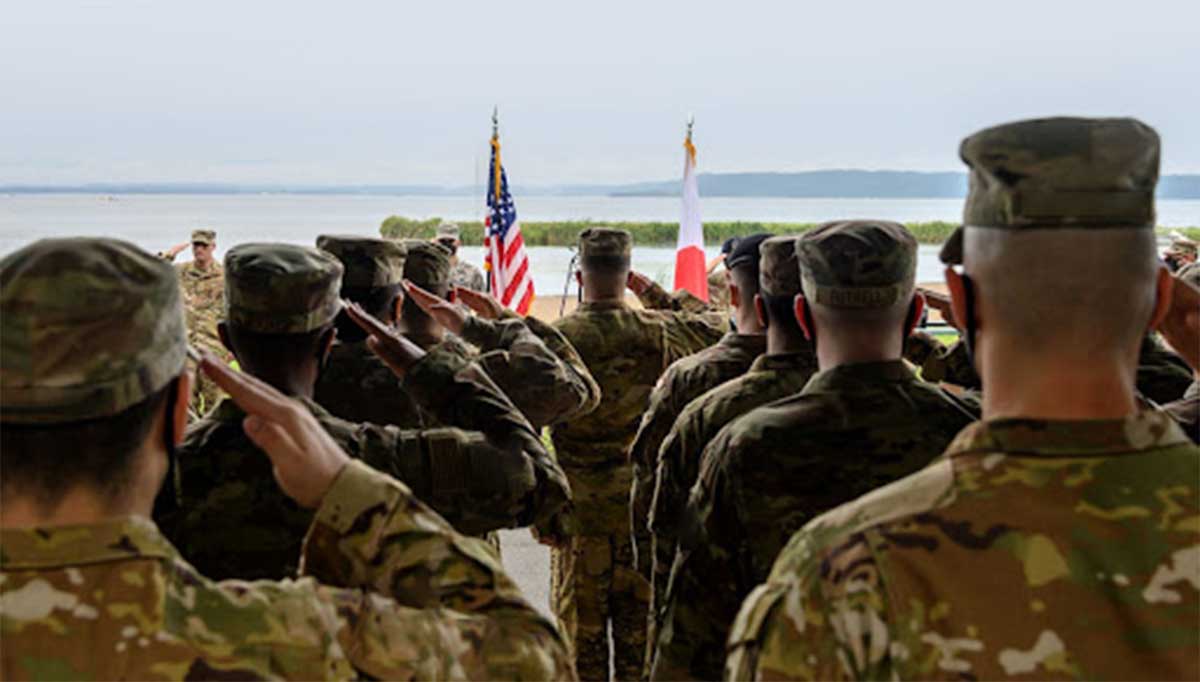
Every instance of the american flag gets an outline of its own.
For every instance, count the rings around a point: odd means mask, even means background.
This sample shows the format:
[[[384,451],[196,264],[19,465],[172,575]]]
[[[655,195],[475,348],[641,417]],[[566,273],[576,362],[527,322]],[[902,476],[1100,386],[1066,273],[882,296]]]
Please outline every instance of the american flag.
[[[485,270],[489,273],[491,293],[504,305],[513,309],[520,315],[526,315],[534,297],[534,284],[528,271],[529,263],[520,228],[514,203],[510,194],[506,176],[500,158],[500,145],[497,135],[491,139],[492,152],[487,199],[489,214],[485,221],[486,235]]]

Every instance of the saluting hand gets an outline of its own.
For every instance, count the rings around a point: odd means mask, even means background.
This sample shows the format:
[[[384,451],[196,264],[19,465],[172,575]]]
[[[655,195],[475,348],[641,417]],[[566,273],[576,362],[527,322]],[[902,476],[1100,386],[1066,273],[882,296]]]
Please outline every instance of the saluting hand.
[[[445,328],[456,334],[461,334],[464,325],[467,317],[466,313],[452,303],[425,290],[405,279],[403,286],[408,296],[427,314]]]
[[[425,351],[405,337],[367,312],[356,303],[346,302],[346,314],[368,335],[367,346],[401,379],[410,367],[425,356]],[[414,291],[429,296],[431,295],[405,281],[404,284],[407,294],[416,300]]]
[[[917,291],[923,295],[928,306],[939,312],[943,320],[949,325],[962,331],[957,322],[953,312],[952,303],[949,296],[940,292],[930,289],[922,287],[917,287]]]
[[[1200,291],[1181,279],[1175,278],[1172,289],[1170,308],[1158,329],[1171,346],[1188,364],[1196,372],[1200,372]]]
[[[304,508],[317,507],[349,458],[320,425],[312,414],[298,402],[285,396],[271,386],[248,374],[234,371],[208,351],[201,353],[200,368],[247,413],[242,426],[249,439],[270,457],[275,477],[282,491]]]
[[[631,270],[628,275],[627,284],[628,288],[636,295],[640,296],[652,287],[654,283],[649,277],[639,272]]]
[[[499,320],[503,313],[503,306],[493,297],[485,293],[461,287],[455,287],[456,299],[461,302],[482,318],[490,320]]]

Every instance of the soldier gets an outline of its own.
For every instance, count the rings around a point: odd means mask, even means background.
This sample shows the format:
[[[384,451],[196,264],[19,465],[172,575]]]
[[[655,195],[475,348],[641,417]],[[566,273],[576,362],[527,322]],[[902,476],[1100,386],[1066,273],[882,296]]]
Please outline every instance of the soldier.
[[[246,434],[262,447],[280,488],[298,505],[315,510],[303,561],[306,578],[278,583],[214,582],[191,567],[150,521],[151,506],[184,428],[190,378],[184,367],[186,343],[180,288],[172,268],[130,244],[108,239],[41,240],[0,260],[0,338],[5,356],[0,371],[0,460],[4,473],[0,498],[1,677],[100,679],[394,678],[559,679],[573,676],[565,645],[551,624],[530,607],[480,542],[460,536],[398,481],[349,459],[301,406],[254,379],[230,371],[210,355],[201,365],[247,410]],[[418,349],[388,346],[389,359],[399,370],[417,370],[428,361]],[[443,452],[455,452],[483,435],[457,431],[438,443]],[[447,383],[504,405],[503,395],[449,375]],[[428,434],[413,435],[428,445]]]
[[[395,427],[352,423],[334,417],[311,399],[316,376],[334,336],[333,321],[340,309],[341,264],[330,254],[316,249],[280,244],[244,244],[231,249],[226,256],[227,319],[218,326],[222,338],[244,370],[299,401],[348,454],[401,480],[463,533],[477,534],[504,527],[526,526],[550,517],[567,503],[570,494],[562,469],[547,455],[536,434],[507,400],[495,401],[496,388],[477,368],[458,355],[436,348],[404,375],[403,389],[442,423],[486,432],[487,438],[472,436],[459,445],[456,429],[402,430]],[[227,399],[205,418],[190,427],[180,451],[174,509],[162,508],[158,516],[165,533],[204,574],[222,577],[281,578],[293,574],[310,514],[265,484],[271,466],[241,429],[245,414]],[[385,334],[389,329],[352,306],[348,312],[359,322],[368,318]]]
[[[224,272],[220,263],[215,259],[216,232],[208,229],[197,229],[192,232],[191,241],[193,260],[176,266],[183,290],[189,343],[196,347],[211,351],[227,363],[232,360],[218,338],[216,327],[223,315],[224,298]],[[220,390],[203,375],[198,374],[192,406],[199,416],[213,408],[222,396]],[[158,255],[172,263],[178,254],[188,246],[185,242]]]
[[[558,618],[573,647],[581,678],[592,680],[609,679],[608,626],[611,620],[617,679],[633,679],[640,675],[645,648],[648,582],[634,569],[627,511],[632,474],[628,461],[629,449],[652,388],[669,363],[717,341],[722,332],[697,315],[632,309],[624,303],[624,291],[629,282],[632,239],[627,231],[593,227],[580,233],[578,279],[584,299],[578,309],[554,323],[576,348],[602,390],[602,401],[593,413],[552,427],[552,437],[557,456],[570,480],[580,527],[568,546],[553,553],[553,603]]]
[[[733,304],[737,331],[729,331],[715,344],[675,362],[663,373],[650,396],[648,407],[630,451],[633,468],[633,483],[631,491],[631,531],[636,541],[638,569],[649,581],[651,564],[647,523],[653,491],[658,449],[685,405],[706,391],[744,372],[766,348],[766,336],[755,310],[755,299],[759,291],[759,244],[770,235],[760,234],[741,240],[736,251],[724,262],[729,271],[729,299]]]
[[[901,224],[883,221],[842,221],[823,224],[794,241],[802,294],[795,298],[794,316],[815,346],[820,369],[798,394],[748,412],[725,427],[704,449],[699,476],[679,525],[680,540],[666,592],[663,618],[652,669],[652,679],[719,679],[724,661],[722,646],[742,600],[767,574],[775,557],[792,533],[818,514],[871,489],[919,469],[939,454],[976,415],[937,386],[919,380],[901,359],[902,344],[921,316],[924,298],[914,292],[917,242]]]
[[[732,679],[866,679],[963,678],[1200,679],[1200,605],[1195,568],[1196,530],[1186,520],[1200,516],[1200,452],[1165,414],[1138,408],[1133,379],[1138,345],[1168,310],[1171,279],[1155,255],[1153,196],[1159,161],[1158,135],[1136,120],[1059,118],[1017,122],[981,131],[963,141],[960,153],[971,172],[962,228],[943,250],[947,283],[984,383],[983,420],[962,431],[936,464],[824,515],[796,535],[780,555],[767,582],[746,599],[730,637],[726,674]]]
[[[745,373],[713,388],[687,404],[654,455],[656,473],[649,514],[641,519],[641,532],[651,531],[653,570],[649,637],[655,637],[661,621],[663,600],[679,536],[678,522],[686,504],[688,494],[698,477],[703,449],[727,423],[756,407],[799,392],[818,368],[812,344],[805,336],[792,311],[794,297],[801,292],[794,236],[779,236],[762,241],[760,248],[759,292],[752,303],[759,324],[765,327],[766,353],[756,358]],[[651,639],[649,654],[653,653],[655,639]]]
[[[487,291],[483,273],[479,268],[459,258],[458,251],[461,245],[460,228],[456,223],[441,223],[437,228],[434,240],[446,248],[451,254],[450,259],[451,263],[450,278],[451,284],[455,287],[480,292]]]
[[[420,241],[399,242],[365,237],[322,235],[316,245],[337,257],[345,268],[341,295],[366,307],[375,316],[396,328],[427,350],[439,347],[479,364],[539,431],[545,425],[591,411],[599,400],[599,391],[575,350],[559,332],[533,318],[521,318],[483,294],[463,289],[452,290],[449,283],[449,259],[438,245]],[[392,372],[374,356],[357,326],[350,319],[338,318],[338,336],[316,386],[316,402],[343,419],[415,428],[440,425],[435,415],[421,410],[415,401],[400,389]],[[400,283],[405,277],[424,289],[407,301]],[[470,316],[444,299],[462,300],[477,313]]]

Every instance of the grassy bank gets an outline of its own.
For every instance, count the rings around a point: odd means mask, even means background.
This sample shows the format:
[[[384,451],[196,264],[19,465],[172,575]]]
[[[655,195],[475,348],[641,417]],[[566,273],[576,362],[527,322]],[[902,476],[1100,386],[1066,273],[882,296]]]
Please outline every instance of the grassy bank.
[[[578,233],[589,226],[604,225],[628,230],[632,233],[636,245],[670,246],[675,244],[679,227],[677,222],[556,221],[544,222],[521,222],[521,228],[526,244],[533,246],[570,246],[576,243]],[[799,233],[816,227],[818,223],[785,223],[738,221],[734,222],[705,222],[704,231],[706,244],[719,244],[729,237],[742,236],[762,232],[778,234]],[[398,216],[391,216],[383,221],[380,230],[383,236],[393,238],[428,238],[433,236],[437,225],[443,221],[439,218],[415,219]],[[907,227],[922,244],[942,244],[958,223],[936,221],[908,223]],[[457,221],[461,228],[463,244],[481,245],[484,227],[481,221]],[[1177,231],[1193,239],[1200,240],[1200,227],[1160,229],[1162,233]]]

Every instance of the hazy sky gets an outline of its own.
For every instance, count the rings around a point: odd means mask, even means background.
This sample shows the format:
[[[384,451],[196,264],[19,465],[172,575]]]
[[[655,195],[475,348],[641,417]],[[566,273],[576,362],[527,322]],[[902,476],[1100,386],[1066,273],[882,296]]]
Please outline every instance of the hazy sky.
[[[199,2],[6,0],[0,8],[0,184],[108,181],[212,181],[310,183],[471,184],[486,159],[492,105],[500,107],[505,164],[514,183],[610,182],[664,179],[679,175],[685,119],[693,111],[702,171],[796,170],[837,167],[955,170],[959,139],[980,127],[1016,118],[1055,114],[1134,115],[1157,127],[1164,140],[1164,172],[1200,172],[1200,2],[1019,1],[881,2],[671,2],[610,0],[539,2]]]

